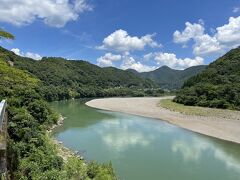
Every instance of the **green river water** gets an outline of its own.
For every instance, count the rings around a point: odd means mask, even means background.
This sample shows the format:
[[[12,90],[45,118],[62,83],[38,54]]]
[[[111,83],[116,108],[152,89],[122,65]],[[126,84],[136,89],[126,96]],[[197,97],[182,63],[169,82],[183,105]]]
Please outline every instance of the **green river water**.
[[[51,104],[55,109],[65,117],[64,125],[55,129],[52,135],[58,140],[64,143],[62,144],[74,151],[78,151],[84,156],[86,160],[94,160],[100,162],[112,162],[114,168],[119,178],[123,180],[240,180],[240,145],[227,142],[195,133],[175,126],[160,120],[130,115],[121,113],[98,110],[86,106],[83,100],[73,100],[67,101],[55,102]]]

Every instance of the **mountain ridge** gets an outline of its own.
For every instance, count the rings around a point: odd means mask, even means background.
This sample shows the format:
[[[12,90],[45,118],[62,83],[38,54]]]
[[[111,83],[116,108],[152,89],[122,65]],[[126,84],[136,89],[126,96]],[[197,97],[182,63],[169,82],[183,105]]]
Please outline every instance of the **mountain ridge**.
[[[173,69],[165,65],[166,66],[162,66],[155,70],[147,72],[139,72],[133,69],[127,69],[127,71],[131,72],[143,78],[149,79],[157,83],[160,87],[164,89],[175,90],[181,88],[182,84],[183,86],[184,81],[193,76],[199,73],[204,70],[207,66],[208,65],[204,65],[194,66],[190,67],[183,70],[179,70]]]
[[[63,58],[55,57],[44,57],[40,60],[37,61],[30,58],[24,57],[19,56],[12,52],[8,50],[1,47],[0,50],[0,57],[16,68],[27,71],[35,77],[41,80],[44,88],[42,88],[43,94],[47,96],[46,98],[48,101],[75,98],[87,97],[91,97],[126,96],[126,95],[133,96],[144,96],[145,91],[144,93],[139,90],[150,89],[157,87],[157,85],[152,81],[147,80],[140,77],[132,73],[112,67],[113,68],[102,68],[98,66],[82,60],[67,60]]]

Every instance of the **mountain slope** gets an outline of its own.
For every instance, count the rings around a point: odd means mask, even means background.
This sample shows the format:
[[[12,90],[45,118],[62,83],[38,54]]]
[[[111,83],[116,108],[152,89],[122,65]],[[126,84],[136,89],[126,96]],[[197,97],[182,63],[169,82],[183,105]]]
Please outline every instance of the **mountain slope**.
[[[62,58],[50,57],[51,58],[45,57],[39,61],[34,60],[29,58],[17,56],[14,53],[3,48],[0,48],[0,56],[11,64],[15,67],[29,72],[33,75],[41,80],[43,84],[42,93],[45,95],[47,100],[56,100],[73,98],[86,97],[119,96],[130,95],[136,96],[136,89],[152,88],[157,85],[151,81],[146,80],[130,72],[128,72],[115,68],[101,68],[97,66],[81,60],[77,61],[71,60],[67,60]]]
[[[188,68],[184,70],[176,70],[172,69],[167,66],[163,66],[153,71],[140,73],[134,70],[131,69],[127,70],[139,76],[144,78],[149,79],[157,83],[161,88],[173,90],[174,89],[178,89],[183,85],[184,81],[193,76],[204,70],[207,67],[204,65],[199,65],[201,66],[196,66]]]
[[[188,105],[194,105],[211,107],[224,108],[236,109],[240,109],[240,47],[232,50],[212,63],[201,73],[191,78],[184,83],[184,85],[177,95],[174,101]]]
[[[0,55],[0,99],[7,99],[8,132],[7,141],[7,167],[8,179],[43,179],[43,177],[46,179],[74,179],[76,176],[76,172],[78,172],[87,179],[95,179],[99,177],[102,179],[106,178],[109,179],[116,179],[111,164],[104,165],[93,163],[86,163],[78,158],[74,157],[70,158],[66,161],[59,155],[55,144],[53,144],[46,132],[53,124],[56,124],[59,118],[57,114],[52,110],[47,102],[43,100],[39,90],[41,89],[41,81],[27,72],[11,66],[7,63],[4,57]]]

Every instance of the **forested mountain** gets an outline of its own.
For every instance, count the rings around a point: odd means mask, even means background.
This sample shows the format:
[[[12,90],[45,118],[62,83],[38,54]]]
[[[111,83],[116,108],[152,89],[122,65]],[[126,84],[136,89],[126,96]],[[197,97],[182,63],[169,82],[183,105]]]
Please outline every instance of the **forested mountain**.
[[[185,80],[203,70],[206,66],[199,66],[191,67],[185,70],[175,70],[165,66],[150,72],[140,73],[134,70],[128,70],[126,71],[111,67],[102,68],[85,61],[79,60],[68,60],[58,57],[45,57],[38,61],[28,58],[19,56],[10,51],[0,47],[0,57],[4,57],[4,59],[15,67],[29,72],[33,75],[41,80],[43,84],[41,90],[45,97],[48,101],[84,97],[95,97],[118,96],[127,96],[125,95],[134,96],[153,95],[160,94],[157,92],[149,92],[149,89],[158,87],[171,90],[178,89],[180,88]],[[144,92],[143,89],[148,90]]]
[[[178,70],[172,69],[167,66],[163,66],[153,71],[140,73],[132,69],[128,69],[128,71],[134,73],[139,76],[144,78],[149,79],[157,83],[161,88],[166,89],[172,90],[181,88],[182,84],[183,86],[184,81],[193,76],[204,70],[207,67],[204,65],[198,65],[200,66],[195,66],[188,68],[184,70]]]
[[[133,96],[143,96],[142,90],[158,86],[151,81],[142,78],[137,76],[133,73],[124,71],[116,68],[111,67],[107,68],[101,68],[95,65],[89,63],[85,61],[77,60],[67,60],[62,58],[50,57],[45,57],[38,61],[28,58],[19,56],[10,51],[0,47],[0,56],[6,61],[11,64],[15,67],[19,69],[25,70],[29,72],[36,77],[40,79],[43,84],[41,90],[46,99],[50,101],[55,100],[84,97],[92,97],[115,96],[124,96],[128,95]]]
[[[176,102],[185,104],[186,105],[194,105],[210,107],[225,108],[236,109],[240,110],[240,47],[233,49],[209,65],[204,71],[197,75],[191,78],[185,82],[182,88],[178,93],[175,99]]]

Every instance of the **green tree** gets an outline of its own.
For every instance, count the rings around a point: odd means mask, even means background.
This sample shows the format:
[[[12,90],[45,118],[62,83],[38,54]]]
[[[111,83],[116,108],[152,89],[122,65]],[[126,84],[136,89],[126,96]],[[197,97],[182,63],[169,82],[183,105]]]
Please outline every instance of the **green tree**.
[[[67,179],[75,179],[82,180],[86,179],[87,175],[87,167],[83,162],[83,161],[75,157],[71,157],[73,158],[69,158],[67,163],[64,168],[66,173]]]
[[[176,97],[173,101],[187,105],[201,106],[215,108],[224,108],[240,110],[240,67],[239,69],[240,63],[240,47],[233,49],[212,63],[203,71],[199,74],[191,78],[185,82],[181,90],[179,90]]]

